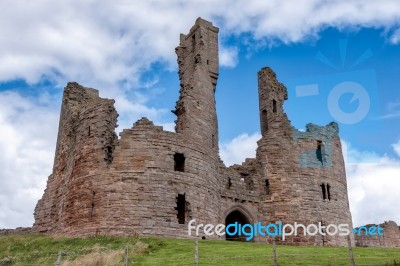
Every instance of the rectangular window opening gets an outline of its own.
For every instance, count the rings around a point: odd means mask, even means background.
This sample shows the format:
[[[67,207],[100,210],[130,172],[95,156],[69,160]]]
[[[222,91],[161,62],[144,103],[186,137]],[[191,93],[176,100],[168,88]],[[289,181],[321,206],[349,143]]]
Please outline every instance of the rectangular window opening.
[[[265,190],[266,194],[269,194],[270,190],[270,184],[268,179],[266,179],[265,182]]]
[[[185,194],[178,194],[177,201],[177,207],[175,208],[177,211],[177,217],[179,224],[183,224],[185,223],[186,209],[186,205]]]
[[[91,206],[90,219],[92,222],[94,214],[95,203],[94,205],[95,195],[96,194],[93,190],[93,193],[92,197]]]
[[[180,153],[175,153],[174,158],[174,169],[175,171],[184,172],[185,170],[185,158],[184,154]]]
[[[277,113],[277,103],[275,99],[273,99],[273,112],[276,113]]]
[[[331,196],[330,189],[331,187],[328,183],[327,185],[327,197],[329,201],[331,200]]]
[[[268,125],[267,114],[267,110],[264,109],[261,114],[261,131],[264,132],[268,130]]]
[[[325,184],[323,183],[320,185],[322,190],[323,200],[327,199],[326,198],[326,193]]]
[[[113,160],[113,147],[111,146],[107,146],[105,149],[105,156],[104,160],[105,160],[107,164],[111,164]]]
[[[193,34],[192,37],[192,52],[196,51],[195,50],[196,41],[195,34]]]
[[[323,163],[322,152],[322,141],[318,140],[317,143],[316,156],[318,160],[322,163]]]

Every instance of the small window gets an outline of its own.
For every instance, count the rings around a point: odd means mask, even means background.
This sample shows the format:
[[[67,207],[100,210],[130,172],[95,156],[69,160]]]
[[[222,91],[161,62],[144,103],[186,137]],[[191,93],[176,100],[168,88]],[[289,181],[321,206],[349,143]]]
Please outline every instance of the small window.
[[[212,144],[212,148],[216,147],[215,146],[215,136],[213,133],[211,137]]]
[[[324,201],[326,198],[326,191],[325,184],[323,183],[319,186],[321,186],[323,199]]]
[[[328,183],[326,187],[327,187],[327,197],[329,201],[331,200],[331,196],[330,189],[331,187]]]
[[[96,193],[93,191],[91,206],[90,218],[91,222],[93,219],[94,213],[95,203],[94,205],[95,195]]]
[[[105,151],[105,155],[104,160],[105,160],[107,164],[111,164],[113,160],[113,148],[111,146],[107,146]]]
[[[175,171],[184,172],[185,168],[185,159],[184,154],[180,153],[175,153],[174,158],[174,169]]]
[[[227,188],[230,189],[232,185],[232,182],[230,177],[228,177],[228,181]]]
[[[322,152],[322,141],[317,141],[317,145],[316,154],[318,160],[322,163],[323,163]]]
[[[193,34],[192,37],[192,52],[196,51],[195,50],[196,40],[195,34]]]
[[[254,182],[252,178],[250,177],[248,173],[241,173],[241,180],[243,180],[243,181],[246,185],[246,189],[250,190],[254,190]]]
[[[270,184],[268,179],[266,179],[265,182],[265,190],[266,194],[269,194],[270,190]]]
[[[264,109],[261,113],[261,131],[264,132],[268,130],[268,125],[267,114],[267,110]]]
[[[276,113],[277,113],[277,103],[275,99],[273,99],[273,112]]]
[[[185,223],[186,209],[186,205],[185,194],[178,194],[177,201],[177,207],[175,207],[175,210],[177,210],[177,217],[179,224],[183,224]]]

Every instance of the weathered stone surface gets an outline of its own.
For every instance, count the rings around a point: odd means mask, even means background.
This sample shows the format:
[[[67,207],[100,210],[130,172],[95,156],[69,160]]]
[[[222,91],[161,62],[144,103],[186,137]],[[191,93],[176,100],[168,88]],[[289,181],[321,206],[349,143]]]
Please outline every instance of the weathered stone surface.
[[[387,221],[380,225],[381,228],[383,228],[383,236],[378,235],[374,236],[368,235],[366,233],[366,229],[368,229],[372,226],[378,226],[375,224],[370,224],[365,226],[359,230],[361,234],[355,234],[356,246],[365,247],[400,247],[400,227],[393,221]],[[360,228],[357,228],[357,232],[358,230]],[[378,233],[374,231],[373,233]]]
[[[337,124],[332,123],[324,127],[309,124],[306,133],[293,129],[281,106],[288,97],[285,86],[277,81],[275,73],[270,68],[264,68],[258,73],[259,83],[260,117],[262,137],[259,141],[256,158],[248,159],[241,165],[236,165],[227,168],[220,160],[218,150],[218,129],[215,100],[215,92],[218,75],[218,29],[208,22],[199,18],[188,34],[180,36],[180,45],[176,48],[181,86],[179,99],[173,112],[177,115],[176,133],[168,132],[145,118],[138,120],[132,128],[121,131],[119,141],[114,132],[118,116],[113,106],[113,100],[99,98],[97,90],[85,88],[75,83],[69,83],[64,92],[54,167],[43,196],[36,206],[34,231],[73,235],[113,234],[188,237],[187,222],[195,218],[197,223],[225,223],[228,216],[236,212],[247,222],[273,222],[313,224],[347,223],[351,224],[345,172]],[[347,239],[338,236],[326,237],[301,236],[289,237],[285,243],[297,245],[347,245]],[[257,237],[255,241],[271,241],[265,237]],[[326,192],[322,193],[322,184]]]
[[[19,235],[28,234],[32,233],[32,228],[30,227],[19,227],[15,229],[0,229],[0,236],[3,235]]]

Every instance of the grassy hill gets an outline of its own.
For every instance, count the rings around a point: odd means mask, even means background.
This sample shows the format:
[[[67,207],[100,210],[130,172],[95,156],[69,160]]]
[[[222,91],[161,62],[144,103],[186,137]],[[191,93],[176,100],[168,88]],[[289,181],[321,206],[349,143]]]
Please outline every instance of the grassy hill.
[[[79,238],[55,237],[40,235],[16,235],[12,236],[0,236],[0,265],[54,265],[60,256],[62,266],[83,265],[122,265],[126,248],[128,253],[128,265],[194,265],[194,240],[188,240],[157,238],[139,238],[117,237],[97,237]],[[198,240],[199,265],[273,265],[272,245],[253,243],[203,240]],[[278,265],[349,265],[348,248],[330,247],[304,247],[282,246],[277,245]],[[400,265],[400,249],[380,248],[353,248],[356,265]]]

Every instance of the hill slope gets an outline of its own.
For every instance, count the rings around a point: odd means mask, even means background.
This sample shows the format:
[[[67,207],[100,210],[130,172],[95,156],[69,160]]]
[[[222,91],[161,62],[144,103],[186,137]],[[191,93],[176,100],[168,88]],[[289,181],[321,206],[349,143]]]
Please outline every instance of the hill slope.
[[[154,238],[105,237],[107,236],[82,238],[55,237],[42,235],[16,235],[12,236],[0,236],[0,265],[54,265],[58,259],[65,266],[77,265],[81,266],[90,265],[123,265],[125,251],[127,247],[128,259],[128,265],[194,265],[194,259],[195,241],[190,240]],[[253,243],[202,240],[198,240],[199,265],[273,265],[273,253],[272,245]],[[337,247],[304,247],[282,246],[278,245],[277,250],[277,258],[279,265],[350,265],[348,249]],[[378,248],[353,248],[356,265],[400,265],[400,249]]]

